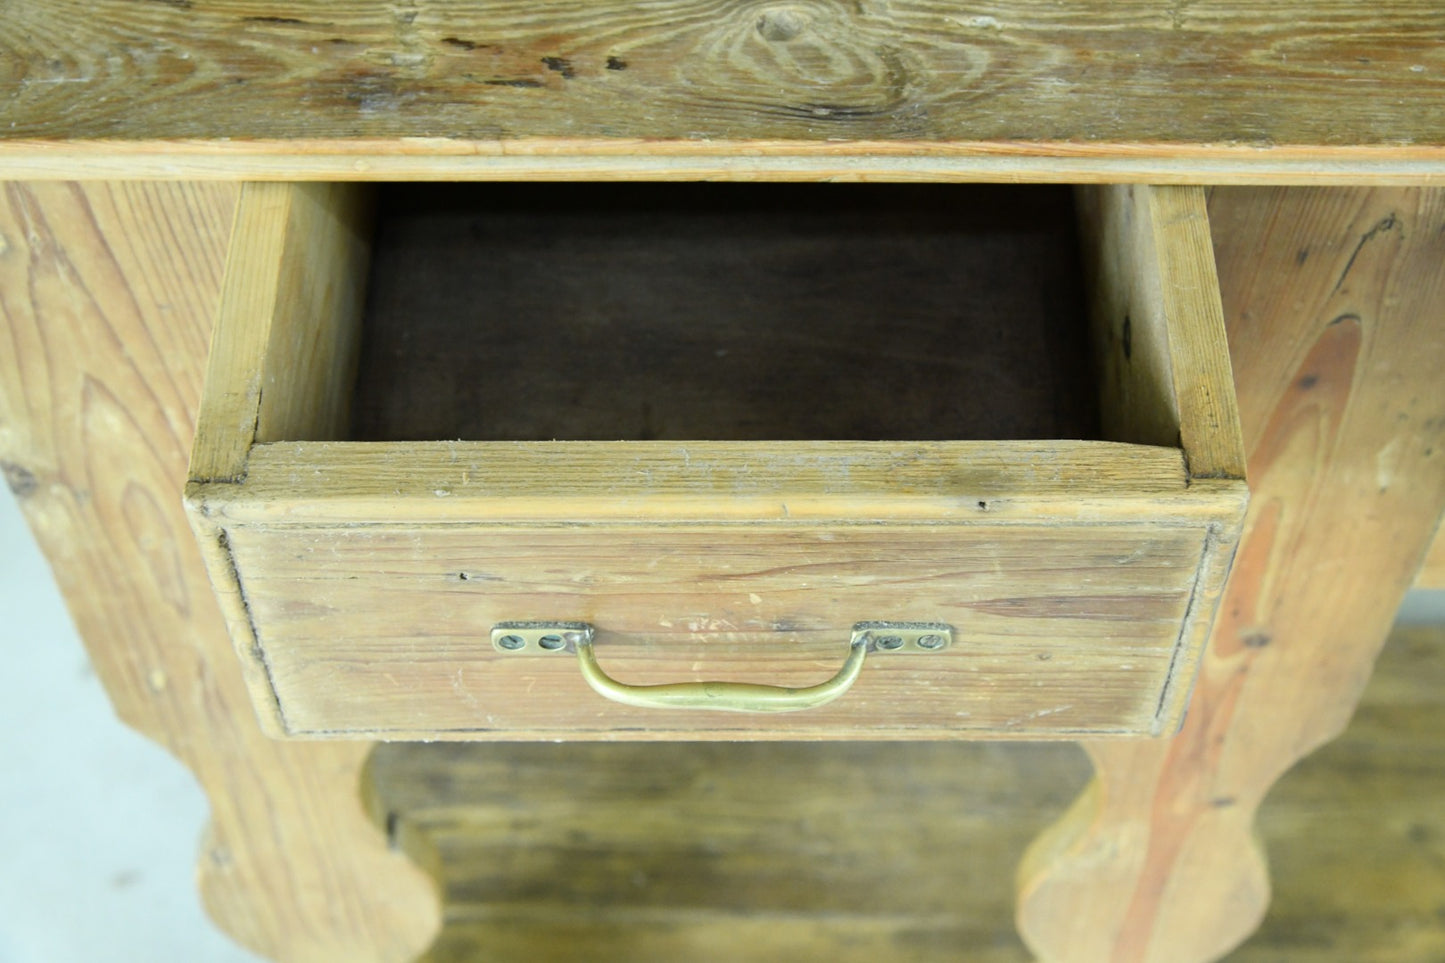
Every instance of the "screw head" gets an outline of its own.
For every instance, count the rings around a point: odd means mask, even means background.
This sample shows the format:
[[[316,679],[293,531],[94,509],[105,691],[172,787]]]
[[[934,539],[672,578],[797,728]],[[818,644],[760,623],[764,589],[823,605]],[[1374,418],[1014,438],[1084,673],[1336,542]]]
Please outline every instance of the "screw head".
[[[934,650],[941,649],[945,643],[943,636],[935,634],[929,634],[920,637],[917,641],[919,647],[926,650]]]
[[[505,650],[514,651],[521,649],[525,646],[525,641],[521,636],[510,634],[502,636],[498,640],[498,645]]]
[[[904,643],[903,639],[898,636],[891,635],[887,636],[882,636],[877,639],[877,648],[884,650],[896,650],[901,648]]]
[[[550,634],[541,637],[538,641],[539,646],[543,649],[549,651],[556,651],[565,647],[565,641],[560,635]]]

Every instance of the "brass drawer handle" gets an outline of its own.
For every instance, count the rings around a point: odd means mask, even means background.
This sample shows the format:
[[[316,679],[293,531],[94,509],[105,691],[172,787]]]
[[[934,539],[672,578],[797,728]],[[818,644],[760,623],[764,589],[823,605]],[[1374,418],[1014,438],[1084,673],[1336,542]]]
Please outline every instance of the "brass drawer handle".
[[[952,629],[949,625],[934,623],[861,622],[854,625],[847,657],[835,676],[814,686],[795,688],[760,684],[714,681],[649,685],[628,685],[609,676],[596,660],[593,626],[578,622],[504,622],[492,628],[493,648],[506,655],[545,655],[575,651],[583,677],[593,690],[616,702],[643,708],[700,709],[758,713],[798,711],[824,705],[845,694],[859,676],[868,653],[934,653],[946,650],[952,642]]]

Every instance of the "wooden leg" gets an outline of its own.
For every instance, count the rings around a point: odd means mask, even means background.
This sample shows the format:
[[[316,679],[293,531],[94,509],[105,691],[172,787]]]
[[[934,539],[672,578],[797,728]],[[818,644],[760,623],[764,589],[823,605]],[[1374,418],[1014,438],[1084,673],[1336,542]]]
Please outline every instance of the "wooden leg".
[[[363,812],[357,791],[368,744],[271,742],[261,735],[181,506],[188,450],[237,191],[233,184],[0,184],[0,458],[4,472],[53,568],[93,662],[121,719],[168,748],[194,772],[210,799],[213,815],[199,864],[203,897],[214,919],[240,943],[280,961],[403,961],[421,952],[439,926],[439,901],[429,880],[386,844]]]
[[[1253,491],[1249,520],[1186,722],[1174,740],[1089,744],[1096,779],[1068,814],[1034,843],[1019,872],[1018,925],[1027,943],[1046,963],[1202,963],[1227,953],[1253,932],[1267,909],[1269,887],[1265,861],[1251,833],[1257,808],[1270,787],[1295,761],[1344,729],[1445,504],[1445,191],[1421,189],[1289,189],[1215,189],[1210,205]]]

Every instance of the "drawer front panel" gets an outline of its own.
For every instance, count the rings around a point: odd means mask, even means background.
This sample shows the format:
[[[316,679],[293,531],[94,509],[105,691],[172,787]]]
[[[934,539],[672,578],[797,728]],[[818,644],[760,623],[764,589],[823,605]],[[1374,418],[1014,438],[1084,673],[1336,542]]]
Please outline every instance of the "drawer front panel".
[[[458,524],[437,526],[234,527],[229,547],[287,729],[292,734],[373,734],[390,738],[692,732],[819,737],[912,737],[950,730],[1016,736],[1154,731],[1194,592],[1207,542],[1205,528],[1109,525],[810,526],[502,528]],[[636,685],[718,679],[804,687],[826,679],[843,661],[854,621],[941,621],[954,627],[955,643],[946,653],[906,656],[872,655],[851,691],[830,705],[783,717],[633,708],[608,702],[587,688],[572,657],[526,658],[493,651],[489,634],[494,623],[520,620],[583,621],[597,627],[597,656],[611,676]]]

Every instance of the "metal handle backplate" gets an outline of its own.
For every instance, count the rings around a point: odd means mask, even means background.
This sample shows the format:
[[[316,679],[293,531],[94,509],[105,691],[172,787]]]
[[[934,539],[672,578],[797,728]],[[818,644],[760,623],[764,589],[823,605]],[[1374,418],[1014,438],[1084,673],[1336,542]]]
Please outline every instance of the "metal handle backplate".
[[[927,654],[945,651],[952,643],[952,627],[939,623],[889,622],[861,622],[854,624],[846,659],[834,677],[816,685],[799,688],[749,683],[710,681],[633,686],[612,678],[601,667],[595,654],[593,626],[582,622],[504,622],[492,627],[492,646],[501,654],[520,656],[541,656],[575,652],[584,680],[598,693],[618,703],[647,708],[701,709],[757,713],[797,711],[823,705],[846,693],[860,675],[868,652],[884,654]]]

